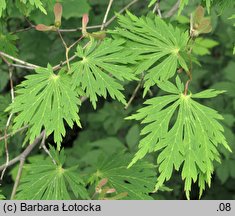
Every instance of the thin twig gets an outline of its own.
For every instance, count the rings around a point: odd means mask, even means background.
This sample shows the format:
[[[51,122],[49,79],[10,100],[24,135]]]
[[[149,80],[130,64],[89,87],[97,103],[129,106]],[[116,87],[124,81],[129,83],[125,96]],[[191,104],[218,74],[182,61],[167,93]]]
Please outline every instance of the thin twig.
[[[6,161],[6,166],[7,168],[7,166],[9,162],[9,155],[8,144],[7,135],[7,131],[10,125],[11,120],[13,115],[13,113],[11,113],[8,118],[5,128],[4,133],[4,143],[5,147]],[[14,97],[15,99],[14,92],[14,88],[12,75],[13,73],[13,68],[10,62],[3,56],[1,56],[4,62],[8,65],[9,75],[10,84],[11,90],[10,89],[11,95],[11,99],[13,103],[14,101]],[[2,171],[0,180],[2,181],[6,170],[6,168],[3,171]]]
[[[35,70],[35,68],[33,67],[23,65],[19,64],[13,64],[15,63],[11,64],[13,67],[17,68],[21,68],[31,70]]]
[[[44,131],[43,137],[39,148],[43,148],[43,149],[46,153],[52,160],[52,161],[56,166],[56,162],[52,156],[47,148],[45,143],[46,139],[46,131]]]
[[[39,142],[42,139],[44,132],[43,130],[40,135],[37,137],[36,138],[33,142],[32,144],[28,145],[26,149],[19,155],[13,159],[9,161],[8,165],[6,165],[6,163],[0,166],[0,171],[1,171],[7,167],[11,166],[18,162],[19,162],[22,157],[25,158],[29,155],[34,148]]]
[[[160,9],[160,0],[158,0],[155,5],[153,10],[153,14],[154,13],[157,11],[160,18],[162,18],[161,10]]]
[[[29,27],[21,29],[19,29],[13,32],[13,34],[15,34],[28,31],[32,29],[34,29],[34,27],[30,26]]]
[[[73,47],[80,41],[84,38],[83,34],[79,39],[77,39],[74,43],[69,46],[69,50],[70,49]]]
[[[26,16],[25,19],[32,28],[35,28],[35,26]]]
[[[9,59],[13,60],[13,61],[29,67],[30,67],[34,69],[40,67],[40,66],[33,64],[27,62],[14,57],[10,55],[5,53],[5,52],[0,51],[0,55]]]
[[[138,2],[140,0],[134,0],[132,1],[118,12],[117,14],[121,14],[134,4]],[[112,23],[117,17],[117,15],[115,15],[105,23],[105,27],[106,27]]]
[[[67,64],[67,60],[63,61],[65,62],[62,62],[59,64],[53,67],[54,72],[55,71],[59,69],[63,66]],[[68,59],[69,62],[73,60],[78,56],[76,54],[71,57],[69,58]],[[84,45],[83,49],[85,49],[90,43],[90,41]]]
[[[65,53],[66,57],[66,63],[69,71],[70,69],[70,63],[69,52],[71,49],[73,47],[80,41],[85,37],[83,35],[79,38],[73,43],[69,46],[68,46],[63,37],[60,31],[57,31],[65,48],[66,54]]]
[[[59,32],[61,31],[57,31],[58,35],[59,35],[62,42],[65,48],[67,48],[68,47],[61,33]]]
[[[102,31],[104,29],[106,21],[107,21],[108,15],[110,11],[112,5],[114,1],[115,0],[109,0],[109,3],[104,17],[100,31],[101,30]]]
[[[69,71],[70,69],[69,54],[70,49],[64,39],[60,31],[57,31],[63,44],[65,48],[66,63],[68,68]]]
[[[16,134],[17,133],[22,131],[28,128],[29,126],[30,125],[25,125],[27,126],[22,127],[17,130],[10,133],[6,135],[6,138],[8,138]],[[5,135],[1,137],[0,136],[0,141],[4,140],[5,139]]]
[[[177,0],[177,1],[169,11],[162,17],[167,18],[168,18],[172,16],[178,11],[180,5],[180,1],[182,0]]]
[[[140,0],[134,0],[132,1],[118,12],[118,14],[121,14],[130,7],[134,4],[138,2]],[[67,64],[67,61],[65,61],[61,62],[61,63],[54,66],[53,69],[55,71],[59,69],[63,66]],[[115,15],[105,23],[105,27],[106,27],[112,23],[117,17],[117,15]],[[76,57],[76,55],[74,55],[67,60],[71,61],[74,60]],[[95,26],[95,28],[100,28],[101,26],[100,24],[99,26]],[[89,27],[86,28],[89,29]],[[81,29],[83,28],[78,28]],[[74,30],[76,29],[71,29]],[[62,32],[61,29],[60,31]],[[88,45],[87,43],[86,45]]]
[[[7,126],[4,131],[5,136],[4,139],[5,152],[6,158],[6,164],[5,162],[6,166],[3,170],[1,174],[0,181],[2,182],[3,179],[8,165],[9,163],[9,155],[8,144],[6,135],[7,133]],[[11,118],[11,115],[10,116]]]
[[[19,185],[22,174],[23,166],[24,166],[25,160],[27,156],[28,155],[21,154],[20,158],[20,162],[17,175],[16,178],[13,188],[11,196],[11,200],[13,200],[15,196],[17,189]],[[41,140],[42,138],[42,142],[45,142],[45,139],[46,133],[44,129],[40,135],[42,136]]]
[[[132,1],[118,12],[118,14],[121,14],[130,7],[134,4],[138,2],[140,0],[134,0]],[[59,29],[60,32],[74,32],[82,30],[82,27],[77,27],[79,28],[69,29]],[[117,17],[117,15],[115,15],[109,19],[105,24],[104,27],[106,27],[110,25]],[[98,29],[102,27],[102,25],[96,25],[92,26],[87,26],[86,29]]]
[[[59,64],[54,66],[53,69],[55,71],[59,69],[63,66],[67,64],[67,60],[64,61]],[[68,59],[69,62],[73,60],[78,56],[76,55],[74,55]]]
[[[23,168],[25,162],[25,158],[23,156],[20,160],[20,162],[16,178],[13,188],[11,195],[11,198],[9,199],[13,200],[15,196],[18,186],[20,182],[21,177]]]
[[[65,29],[58,29],[58,31],[63,32],[75,32],[83,30],[82,29],[82,27],[77,27],[79,28]],[[97,29],[101,28],[102,25],[96,25],[92,26],[87,26],[86,29]]]
[[[140,80],[133,93],[126,106],[125,105],[125,109],[128,109],[132,102],[136,96],[136,95],[140,88],[143,82],[143,76],[141,80]]]

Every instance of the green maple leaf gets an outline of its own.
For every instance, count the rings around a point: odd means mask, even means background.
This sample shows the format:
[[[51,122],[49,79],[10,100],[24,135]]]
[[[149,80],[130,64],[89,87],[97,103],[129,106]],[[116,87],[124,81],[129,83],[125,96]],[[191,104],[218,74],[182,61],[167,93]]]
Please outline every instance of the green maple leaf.
[[[139,112],[127,118],[141,120],[143,124],[148,124],[142,129],[141,134],[146,136],[139,143],[139,149],[129,166],[130,167],[137,161],[145,156],[148,152],[158,151],[160,152],[157,159],[160,174],[155,189],[157,190],[162,186],[164,182],[170,179],[174,169],[178,170],[182,165],[182,179],[185,180],[185,190],[188,199],[191,188],[192,181],[196,182],[199,176],[200,195],[204,187],[206,182],[209,186],[211,181],[211,176],[213,172],[213,160],[220,161],[219,154],[217,147],[220,143],[231,152],[231,150],[227,143],[223,134],[223,128],[217,120],[224,119],[216,111],[197,102],[193,99],[200,98],[209,98],[214,97],[225,91],[207,90],[194,94],[184,95],[183,91],[184,87],[179,78],[177,77],[176,82],[176,86],[169,82],[159,82],[158,85],[161,89],[171,94],[149,99],[144,103],[149,105],[137,111]]]
[[[79,175],[77,171],[77,166],[66,169],[63,166],[65,158],[63,149],[59,155],[56,151],[52,149],[51,153],[54,157],[56,159],[57,165],[51,163],[47,160],[41,160],[25,166],[24,168],[27,173],[22,179],[16,195],[16,199],[37,200],[70,200],[72,195],[77,199],[79,198],[86,199],[90,199],[86,189],[85,188],[85,184],[83,180]]]
[[[60,148],[60,144],[62,141],[62,136],[65,136],[66,130],[65,131],[64,119],[72,129],[74,122],[80,126],[80,123],[78,113],[80,102],[78,95],[71,87],[71,77],[62,70],[57,74],[54,73],[52,67],[48,64],[48,68],[35,68],[36,74],[26,76],[26,80],[21,83],[17,88],[16,93],[17,95],[14,101],[7,110],[13,113],[18,113],[14,120],[13,130],[16,130],[25,125],[30,125],[29,132],[30,143],[38,136],[43,128],[46,130],[47,136],[54,132],[54,139],[57,144],[58,149]]]
[[[126,154],[122,152],[118,154],[112,155],[101,160],[97,165],[96,171],[90,178],[90,183],[94,183],[94,182],[98,183],[102,179],[107,178],[109,187],[114,188],[117,193],[127,193],[127,195],[124,199],[140,200],[153,199],[148,194],[153,191],[154,187],[155,179],[155,175],[154,166],[147,162],[139,162],[132,167],[127,170],[127,161],[131,160],[131,155]]]
[[[144,87],[145,87],[144,94],[146,94],[147,90],[152,86],[159,80],[167,80],[174,76],[179,65],[188,71],[188,69],[185,56],[186,56],[187,43],[189,38],[188,32],[183,32],[179,29],[175,28],[171,25],[167,23],[157,16],[154,16],[154,18],[148,17],[143,17],[139,18],[135,16],[129,12],[127,12],[127,16],[123,16],[119,15],[119,23],[122,28],[116,28],[116,30],[110,32],[125,38],[128,42],[128,49],[135,53],[138,57],[139,62],[136,68],[136,74],[139,74],[143,72],[147,72],[144,78],[145,82]]]
[[[125,98],[122,92],[123,86],[117,81],[131,80],[135,79],[131,69],[126,65],[129,63],[134,63],[134,58],[130,54],[130,52],[126,51],[122,45],[126,42],[123,40],[116,40],[106,39],[100,43],[96,41],[92,41],[84,50],[79,44],[76,53],[80,60],[71,65],[71,69],[70,73],[72,74],[75,86],[81,86],[92,103],[93,107],[96,108],[97,96],[103,96],[105,99],[107,96],[107,91],[113,99],[116,99],[124,104],[126,104]]]

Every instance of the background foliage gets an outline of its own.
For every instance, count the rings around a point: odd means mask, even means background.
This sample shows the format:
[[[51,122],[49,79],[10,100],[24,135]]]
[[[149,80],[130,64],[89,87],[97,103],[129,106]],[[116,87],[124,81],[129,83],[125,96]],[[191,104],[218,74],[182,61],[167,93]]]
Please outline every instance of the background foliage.
[[[233,53],[235,39],[234,22],[234,1],[205,0],[181,1],[179,12],[164,20],[175,27],[169,27],[169,34],[165,38],[163,43],[156,43],[154,32],[149,32],[129,27],[129,31],[135,34],[135,38],[121,27],[128,26],[128,16],[115,19],[108,27],[109,33],[113,33],[113,37],[124,37],[114,40],[107,40],[94,50],[99,41],[94,42],[93,47],[88,47],[85,51],[80,48],[86,44],[86,39],[77,47],[71,48],[71,53],[76,51],[76,61],[71,64],[71,74],[78,85],[72,87],[67,80],[67,75],[62,68],[60,82],[54,83],[51,65],[56,65],[65,59],[63,43],[56,32],[42,32],[30,27],[31,23],[35,25],[40,24],[53,25],[54,21],[53,7],[56,1],[34,0],[6,1],[0,0],[0,51],[31,63],[45,67],[44,69],[36,69],[36,73],[41,74],[41,80],[34,80],[35,71],[15,67],[13,73],[14,86],[19,84],[24,88],[16,87],[16,93],[20,95],[31,90],[32,95],[27,98],[19,96],[14,106],[11,105],[10,84],[7,66],[0,57],[0,137],[4,137],[4,130],[9,113],[4,112],[7,107],[14,112],[22,112],[15,118],[16,124],[11,124],[8,129],[8,133],[12,133],[24,124],[33,124],[28,133],[24,130],[8,138],[10,159],[14,158],[28,145],[26,137],[33,141],[44,125],[48,136],[46,144],[50,149],[50,154],[54,161],[41,149],[35,148],[27,158],[23,171],[21,180],[15,199],[157,199],[186,199],[184,183],[181,179],[180,173],[174,171],[170,180],[159,188],[157,193],[153,192],[157,179],[160,174],[155,164],[159,151],[149,154],[126,170],[138,149],[138,144],[143,137],[141,133],[144,127],[134,120],[125,119],[142,107],[144,102],[154,96],[162,96],[163,92],[152,81],[153,74],[151,70],[156,62],[163,58],[162,64],[158,65],[159,69],[163,66],[175,66],[171,70],[175,72],[178,64],[184,69],[188,60],[182,49],[182,60],[178,62],[171,50],[161,54],[153,53],[146,55],[144,51],[152,52],[153,46],[146,46],[146,41],[138,37],[138,33],[145,34],[150,45],[154,44],[154,51],[162,52],[162,47],[179,45],[183,49],[187,43],[187,34],[177,33],[173,42],[169,35],[174,32],[176,27],[185,30],[189,29],[190,21],[190,15],[200,3],[207,8],[207,16],[211,17],[212,31],[208,34],[201,35],[195,39],[193,53],[197,58],[193,59],[193,81],[190,85],[190,92],[200,92],[206,89],[226,90],[224,94],[209,100],[201,100],[202,104],[216,110],[225,118],[221,122],[227,142],[234,153],[235,149],[235,60]],[[235,199],[235,155],[219,145],[221,156],[221,163],[214,162],[215,171],[212,176],[210,188],[206,187],[201,199]],[[108,0],[63,0],[62,29],[76,28],[82,26],[82,17],[84,13],[89,13],[89,26],[101,24],[107,8]],[[15,165],[8,168],[1,184],[0,193],[0,199],[10,198],[17,174],[19,165]],[[136,1],[129,10],[137,16],[146,15],[151,11],[157,1],[145,1]],[[49,103],[53,101],[51,113],[54,125],[41,117],[42,113],[34,113],[33,110],[41,106],[41,111],[47,110],[47,103],[42,103],[35,98],[37,94],[45,95]],[[136,77],[141,77],[142,70],[150,69],[130,106],[125,110],[126,101],[132,96],[138,82]],[[131,1],[127,0],[116,0],[113,4],[109,14],[109,18],[126,6]],[[66,43],[71,44],[80,37],[81,31],[62,33]],[[163,15],[169,11],[176,2],[175,0],[162,0],[159,5]],[[199,189],[197,184],[192,183],[190,199],[198,199]],[[0,164],[5,164],[4,138],[0,142]],[[119,54],[124,48],[124,42],[129,39],[128,49],[122,52],[124,61],[116,60]],[[68,115],[58,111],[60,106],[72,108],[72,112]],[[82,70],[92,72],[95,78],[84,77],[78,72]],[[50,95],[47,91],[41,91],[42,85],[49,86],[54,90],[54,95]],[[156,79],[170,79],[174,74],[167,74],[162,70],[162,77]],[[84,94],[90,98],[82,103],[77,98]],[[66,121],[66,125],[57,121],[62,115]],[[96,71],[102,68],[102,76],[98,77]],[[142,47],[134,45],[136,41],[141,41]],[[80,120],[76,115],[78,104],[80,108],[79,113]],[[139,61],[145,61],[136,68],[135,63]],[[135,49],[135,55],[129,52],[131,48]],[[136,22],[136,26],[141,26],[135,18],[131,17]],[[158,24],[159,28],[167,28],[162,24]],[[147,61],[154,56],[154,62]],[[119,65],[112,69],[112,63]],[[102,83],[103,89],[96,87]],[[62,98],[58,96],[57,92],[61,92]],[[33,121],[28,120],[34,114]],[[84,58],[91,60],[84,63]],[[119,77],[114,76],[118,71]],[[59,152],[54,149],[63,149]],[[53,135],[53,130],[58,132]],[[149,9],[149,3],[153,4]],[[28,28],[28,31],[20,31]],[[150,14],[149,19],[154,15]]]

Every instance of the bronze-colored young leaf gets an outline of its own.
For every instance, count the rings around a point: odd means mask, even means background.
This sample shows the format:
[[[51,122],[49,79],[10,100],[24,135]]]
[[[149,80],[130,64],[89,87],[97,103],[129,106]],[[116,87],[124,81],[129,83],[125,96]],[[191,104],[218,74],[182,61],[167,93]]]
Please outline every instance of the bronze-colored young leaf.
[[[195,25],[199,25],[204,17],[205,11],[203,7],[202,6],[198,6],[195,11],[193,18],[194,24]],[[198,26],[194,26],[196,27]]]
[[[193,16],[193,28],[192,33],[191,33],[193,37],[197,37],[198,36],[201,34],[210,33],[212,31],[211,20],[209,17],[204,17],[205,13],[205,11],[203,7],[202,6],[198,6]]]

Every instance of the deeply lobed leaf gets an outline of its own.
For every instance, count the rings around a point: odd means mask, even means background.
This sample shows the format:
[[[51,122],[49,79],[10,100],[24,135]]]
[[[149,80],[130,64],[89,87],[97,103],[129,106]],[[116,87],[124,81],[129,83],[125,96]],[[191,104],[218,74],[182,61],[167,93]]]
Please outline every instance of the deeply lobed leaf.
[[[224,119],[216,111],[195,101],[194,98],[210,98],[222,93],[224,91],[206,90],[196,94],[184,95],[182,92],[182,86],[178,77],[177,79],[177,87],[168,81],[159,83],[159,87],[171,94],[154,98],[146,101],[147,106],[139,110],[137,114],[133,115],[127,119],[133,119],[142,120],[142,123],[147,124],[142,130],[141,134],[146,136],[139,143],[139,149],[129,166],[130,167],[137,161],[145,156],[148,152],[159,151],[157,162],[160,172],[155,189],[157,190],[162,186],[164,182],[170,179],[174,169],[178,170],[182,165],[182,179],[185,180],[185,190],[188,199],[191,188],[192,181],[195,182],[199,179],[200,195],[204,189],[206,183],[210,186],[211,177],[213,170],[213,160],[220,161],[218,149],[218,145],[222,144],[226,149],[231,150],[226,141],[223,132],[223,128],[218,120]]]
[[[63,161],[58,161],[58,165],[53,164],[46,160],[42,161],[38,161],[29,165],[25,166],[25,171],[27,171],[27,175],[22,178],[21,183],[18,189],[18,193],[16,195],[16,199],[37,200],[68,200],[72,198],[72,194],[76,199],[80,198],[85,199],[89,199],[89,196],[85,188],[85,184],[83,180],[77,172],[77,167],[72,167],[67,169],[63,168]],[[55,154],[57,154],[56,158],[64,158],[63,151],[60,156],[58,152],[54,151]]]
[[[78,113],[80,102],[77,94],[74,89],[71,89],[71,77],[61,70],[59,74],[54,74],[52,67],[48,64],[48,68],[36,68],[36,74],[27,76],[25,81],[20,84],[16,92],[17,96],[12,104],[7,108],[13,113],[19,113],[14,120],[13,130],[17,130],[23,126],[29,124],[30,125],[29,132],[29,138],[31,142],[38,136],[43,128],[45,129],[47,136],[54,132],[54,139],[57,144],[58,149],[60,148],[60,144],[62,141],[62,136],[65,136],[66,130],[65,132],[64,119],[71,128],[75,121],[80,127],[80,123]]]
[[[189,39],[188,32],[184,32],[177,28],[175,28],[171,25],[167,23],[157,16],[153,18],[148,16],[139,18],[128,12],[128,16],[124,16],[118,15],[119,23],[122,28],[118,28],[114,31],[110,31],[128,40],[128,49],[134,53],[138,55],[139,62],[136,67],[136,73],[138,74],[144,72],[146,72],[144,85],[145,89],[144,94],[146,94],[147,90],[152,86],[159,80],[167,80],[172,77],[173,77],[179,65],[188,71],[187,62],[186,64],[187,59],[185,57],[188,39]]]
[[[133,60],[135,59],[122,45],[126,42],[123,40],[116,40],[106,39],[99,44],[97,41],[91,41],[89,45],[84,49],[79,45],[78,45],[76,53],[80,60],[72,64],[70,73],[72,74],[73,78],[73,84],[75,87],[78,86],[82,88],[90,99],[94,108],[96,108],[97,96],[102,96],[105,98],[107,97],[107,93],[114,99],[116,99],[124,104],[126,104],[125,98],[122,92],[123,86],[117,81],[131,80],[136,79],[132,71],[127,65],[127,64],[136,62]]]

